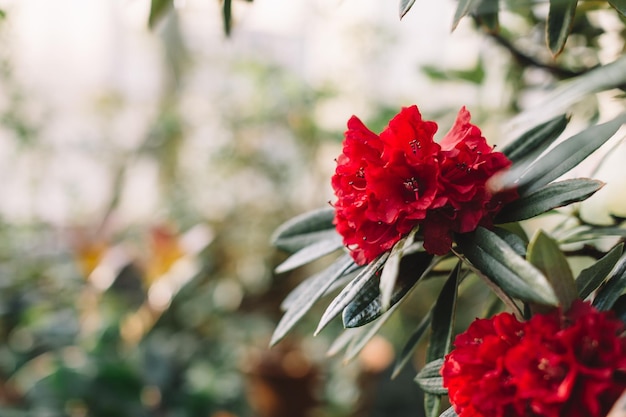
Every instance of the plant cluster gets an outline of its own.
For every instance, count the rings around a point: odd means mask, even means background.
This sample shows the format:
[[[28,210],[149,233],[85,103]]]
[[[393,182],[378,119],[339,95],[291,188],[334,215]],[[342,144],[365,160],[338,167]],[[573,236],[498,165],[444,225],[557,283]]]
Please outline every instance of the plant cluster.
[[[341,253],[334,262],[296,287],[283,303],[284,314],[273,335],[272,343],[278,343],[318,300],[329,293],[334,295],[321,317],[316,334],[339,315],[345,328],[359,328],[340,337],[332,348],[335,352],[346,346],[348,359],[354,356],[412,293],[420,293],[420,283],[447,273],[447,279],[432,307],[406,341],[396,365],[396,372],[408,363],[421,338],[430,331],[426,361],[415,380],[425,392],[426,416],[439,416],[442,396],[451,403],[441,416],[606,416],[626,390],[626,294],[626,259],[622,243],[626,230],[619,226],[603,227],[584,221],[572,207],[594,195],[605,184],[592,178],[572,176],[570,172],[612,138],[626,122],[626,112],[603,123],[592,122],[575,135],[564,135],[571,116],[554,112],[596,92],[625,85],[624,56],[615,61],[587,69],[554,92],[540,110],[530,110],[518,117],[534,120],[523,134],[497,151],[488,145],[479,128],[471,123],[468,109],[462,108],[450,132],[435,142],[436,122],[423,120],[417,106],[403,107],[378,136],[354,116],[348,122],[332,185],[336,198],[329,207],[306,213],[284,223],[272,236],[273,245],[292,254],[275,269],[280,273],[292,270],[331,253]],[[485,317],[475,319],[466,329],[454,330],[459,296],[468,277],[481,279],[497,298],[485,308]],[[549,51],[555,56],[563,52],[579,6],[578,1],[550,1],[544,28]],[[503,5],[531,9],[529,5],[483,0],[460,0],[453,25],[466,16],[472,16],[477,24],[499,37],[498,12]],[[528,226],[528,220],[556,212],[565,219],[553,228]],[[624,17],[624,2],[612,1],[598,6]],[[571,264],[575,255],[592,259],[577,273]],[[413,6],[414,1],[401,1],[401,17]]]

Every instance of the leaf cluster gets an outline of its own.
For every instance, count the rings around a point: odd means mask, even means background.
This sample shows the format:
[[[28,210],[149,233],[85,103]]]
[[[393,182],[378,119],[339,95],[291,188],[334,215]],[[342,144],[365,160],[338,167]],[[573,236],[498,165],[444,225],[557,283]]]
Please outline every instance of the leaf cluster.
[[[499,21],[499,15],[502,9],[527,11],[530,5],[525,2],[502,0],[459,0],[452,22],[453,32],[464,17],[472,17],[483,28],[489,32],[496,33],[500,30]],[[549,11],[545,25],[545,37],[547,46],[553,56],[559,55],[564,49],[566,42],[574,26],[576,14],[580,2],[576,0],[549,0]],[[622,16],[626,16],[626,2],[622,0],[609,0],[605,2],[595,2],[607,4],[605,6],[601,4],[596,7],[611,7]],[[414,5],[417,0],[400,0],[399,7],[400,18],[404,17]]]
[[[503,207],[495,221],[497,226],[492,230],[479,227],[476,231],[457,235],[452,253],[442,256],[433,256],[424,251],[418,227],[370,264],[361,266],[355,264],[334,228],[334,208],[328,207],[303,214],[283,224],[272,236],[273,245],[292,254],[276,268],[276,272],[285,273],[331,253],[340,254],[330,266],[303,281],[282,303],[284,314],[273,335],[271,345],[279,342],[296,323],[324,296],[332,297],[318,324],[316,335],[339,315],[345,328],[359,330],[344,333],[331,349],[334,353],[346,347],[346,359],[353,358],[412,292],[419,293],[419,284],[428,279],[435,279],[445,273],[448,277],[435,302],[406,342],[396,365],[396,374],[408,363],[421,339],[428,333],[427,363],[416,379],[426,393],[425,402],[427,416],[437,416],[440,406],[440,396],[445,393],[439,374],[433,371],[451,348],[458,294],[464,287],[459,285],[469,276],[478,277],[499,299],[500,303],[523,320],[531,312],[539,312],[559,305],[567,308],[573,300],[591,298],[598,309],[620,308],[625,304],[621,295],[626,285],[626,257],[622,256],[623,248],[620,244],[575,276],[562,246],[610,235],[626,236],[623,228],[585,229],[555,237],[539,230],[530,240],[519,223],[585,200],[602,188],[603,182],[587,178],[559,179],[610,139],[625,122],[624,114],[604,124],[593,125],[566,139],[560,139],[570,119],[564,115],[560,115],[525,132],[502,150],[513,162],[512,168],[493,181],[496,188],[516,188],[520,198]]]

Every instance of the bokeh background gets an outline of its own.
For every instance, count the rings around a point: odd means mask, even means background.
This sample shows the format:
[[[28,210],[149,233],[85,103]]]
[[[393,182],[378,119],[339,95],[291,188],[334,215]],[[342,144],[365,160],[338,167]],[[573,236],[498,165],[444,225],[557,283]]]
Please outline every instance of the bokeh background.
[[[319,314],[309,314],[287,340],[268,350],[268,341],[280,316],[279,302],[310,270],[275,276],[271,270],[286,256],[269,246],[270,233],[284,220],[333,200],[330,181],[347,119],[355,113],[376,132],[403,106],[417,104],[426,119],[438,121],[442,135],[465,104],[491,144],[503,143],[515,135],[512,117],[538,103],[547,86],[575,75],[577,70],[613,60],[622,52],[624,24],[614,12],[591,11],[568,42],[568,48],[557,63],[538,40],[545,8],[510,7],[502,14],[503,26],[516,30],[514,37],[486,35],[468,18],[451,32],[456,1],[419,2],[400,22],[396,5],[380,0],[233,1],[231,34],[226,37],[220,2],[204,0],[153,2],[146,0],[4,0],[0,2],[0,276],[0,417],[71,417],[394,416],[419,416],[420,394],[413,382],[414,368],[390,382],[388,368],[403,339],[426,312],[441,283],[427,283],[353,362],[327,357],[328,347],[341,330],[336,322],[314,339],[311,334]],[[608,107],[598,98],[577,104],[577,114],[586,119],[602,116]],[[547,65],[543,67],[518,59],[509,43],[514,39],[517,49]],[[155,2],[171,5],[149,25],[150,9]],[[464,301],[468,306],[486,296],[484,290],[468,291]]]

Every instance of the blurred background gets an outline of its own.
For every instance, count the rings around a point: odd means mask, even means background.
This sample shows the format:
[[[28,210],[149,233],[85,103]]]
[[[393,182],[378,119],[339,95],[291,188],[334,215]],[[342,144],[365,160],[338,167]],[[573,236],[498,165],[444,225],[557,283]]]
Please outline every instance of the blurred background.
[[[428,283],[351,363],[325,355],[341,328],[338,322],[313,339],[311,335],[323,306],[317,306],[280,345],[268,350],[268,341],[280,316],[280,301],[311,269],[277,276],[271,271],[286,256],[268,245],[273,229],[293,215],[327,204],[333,197],[330,182],[347,120],[354,113],[377,133],[402,106],[417,104],[426,119],[439,121],[439,137],[447,131],[461,105],[466,105],[492,145],[512,137],[507,121],[522,109],[532,107],[547,85],[576,75],[578,70],[613,60],[622,51],[624,22],[604,9],[589,11],[557,63],[538,40],[546,8],[511,7],[500,18],[516,34],[485,35],[470,18],[450,32],[456,1],[420,2],[399,22],[397,5],[379,0],[233,1],[230,35],[225,34],[222,4],[216,0],[2,0],[0,26],[0,285],[0,417],[96,417],[393,416],[420,416],[421,398],[410,369],[390,383],[388,369],[403,339],[423,317],[442,282]],[[597,116],[602,108],[595,99],[577,105],[585,118]],[[460,301],[471,305],[487,295],[478,288]],[[536,61],[520,59],[519,52]]]

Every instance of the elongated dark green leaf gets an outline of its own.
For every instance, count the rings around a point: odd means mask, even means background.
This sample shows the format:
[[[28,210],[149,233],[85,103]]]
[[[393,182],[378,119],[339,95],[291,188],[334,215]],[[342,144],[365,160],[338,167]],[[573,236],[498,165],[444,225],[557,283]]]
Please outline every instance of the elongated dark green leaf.
[[[565,81],[561,83],[547,95],[546,99],[537,105],[521,113],[511,121],[511,127],[520,129],[524,126],[535,125],[567,111],[571,108],[571,106],[582,99],[589,94],[607,90],[626,84],[626,56],[622,56],[615,61],[605,65],[597,67],[571,80]]]
[[[452,31],[454,31],[462,18],[470,14],[475,15],[479,20],[483,24],[490,30],[497,29],[499,4],[498,0],[459,0],[455,13],[452,26]]]
[[[425,365],[416,376],[415,381],[425,393],[437,395],[447,395],[448,391],[447,389],[443,387],[443,379],[440,373],[440,370],[444,362],[444,358],[439,358]]]
[[[382,295],[379,288],[379,284],[377,279],[372,279],[366,283],[359,293],[345,308],[342,315],[343,322],[345,328],[358,327],[364,325],[378,318],[385,310],[382,304]],[[405,256],[402,260],[400,265],[398,274],[399,278],[396,282],[391,294],[390,305],[394,305],[400,301],[420,279],[431,264],[433,256],[425,252],[418,252]]]
[[[151,0],[151,4],[149,17],[148,24],[150,28],[154,28],[157,22],[170,10],[173,5],[173,0]]]
[[[496,235],[505,241],[515,252],[517,254],[522,257],[525,257],[527,252],[526,243],[519,235],[513,232],[499,227],[497,227],[492,230]]]
[[[344,362],[350,361],[358,354],[371,338],[375,336],[380,329],[393,314],[400,305],[403,299],[393,305],[387,310],[375,321],[360,327],[345,329],[344,333],[349,332],[350,336],[343,340],[343,336],[333,344],[333,353],[349,342],[349,345],[344,356]],[[400,274],[411,273],[415,273],[414,262],[405,262],[409,259],[415,259],[408,256],[403,259]],[[438,262],[432,262],[429,269],[435,266]],[[427,274],[429,271],[427,270],[423,275]]]
[[[517,221],[512,223],[500,224],[493,230],[504,229],[518,236],[524,244],[525,247],[529,243],[529,239],[523,227]]]
[[[411,8],[415,2],[415,0],[400,0],[399,9],[399,14],[401,20]]]
[[[574,300],[578,298],[578,293],[573,275],[566,258],[555,241],[540,229],[529,244],[527,259],[544,274],[550,283],[561,305],[567,310]]]
[[[389,254],[387,251],[381,255],[374,261],[367,265],[333,300],[327,308],[322,317],[315,332],[315,336],[354,299],[370,280],[379,278],[373,276],[378,273],[384,264]]]
[[[626,0],[608,0],[612,7],[613,7],[623,15],[626,16]]]
[[[418,325],[405,344],[400,354],[397,359],[392,375],[392,379],[396,377],[413,356],[413,354],[419,342],[426,330],[430,325],[432,318],[432,306],[429,311]]]
[[[485,29],[491,33],[497,33],[499,30],[499,20],[498,16],[499,8],[499,0],[481,0],[478,6],[475,14],[478,21]]]
[[[450,407],[447,409],[442,413],[441,413],[439,417],[458,417],[458,415],[453,408],[454,407]]]
[[[274,269],[276,273],[282,273],[292,270],[333,252],[343,247],[342,239],[340,235],[336,234],[330,238],[330,239],[316,242],[301,249],[289,257]]]
[[[460,260],[450,274],[439,295],[433,308],[433,312],[430,341],[427,351],[426,358],[427,362],[431,362],[444,356],[449,352],[453,331],[454,317],[456,308],[457,292],[457,288],[461,278],[461,264]]]
[[[442,289],[433,308],[433,316],[432,320],[430,341],[426,353],[426,362],[429,363],[437,359],[443,358],[449,351],[452,341],[455,311],[456,311],[457,290],[461,277],[461,261],[459,261],[447,280]],[[440,397],[430,394],[426,394],[424,400],[426,416],[436,416],[439,414],[440,402]]]
[[[354,359],[365,346],[379,331],[386,322],[393,314],[400,304],[395,304],[382,314],[382,316],[377,320],[361,327],[366,330],[356,334],[351,340],[343,359],[345,364],[346,363]]]
[[[617,237],[626,237],[626,229],[619,227],[594,227],[584,226],[577,229],[560,239],[560,243],[572,243],[595,239],[612,236]]]
[[[281,303],[281,310],[286,311],[292,308],[293,305],[301,302],[302,297],[306,294],[317,291],[321,277],[329,274],[333,274],[334,268],[338,268],[340,264],[342,264],[352,258],[346,254],[336,260],[322,271],[314,275],[307,278],[297,286],[285,297]],[[344,279],[348,275],[361,267],[357,266],[352,260],[351,264],[338,278]],[[342,280],[338,279],[333,281],[327,291],[334,286],[336,282]]]
[[[327,240],[333,240],[337,233],[335,228],[311,232],[278,239],[272,244],[277,248],[289,253],[293,253],[317,242]]]
[[[532,168],[520,180],[520,185],[518,189],[520,196],[526,196],[541,188],[564,174],[577,165],[595,151],[616,133],[626,120],[626,114],[623,114],[615,119],[606,123],[593,126],[559,144],[536,162]]]
[[[292,218],[281,225],[274,231],[270,240],[273,245],[280,247],[281,242],[297,236],[334,229],[333,221],[335,212],[332,207],[327,207],[304,213]]]
[[[223,23],[224,31],[227,36],[230,35],[231,31],[232,17],[232,0],[223,0]]]
[[[550,0],[550,6],[546,31],[547,40],[548,46],[553,55],[556,56],[563,50],[568,36],[571,30],[577,5],[577,0]]]
[[[503,148],[501,152],[505,154],[514,164],[523,159],[534,159],[550,145],[554,140],[558,138],[565,129],[570,119],[565,115],[560,115],[527,131],[518,138]]]
[[[381,275],[379,286],[381,296],[381,300],[383,309],[389,308],[391,301],[392,295],[396,282],[396,280],[399,274],[400,264],[403,255],[405,243],[412,243],[415,233],[413,230],[410,238],[408,237],[403,238],[394,245],[386,262],[383,268]]]
[[[582,178],[561,181],[550,184],[536,191],[510,203],[503,207],[499,214],[495,217],[495,222],[500,223],[505,223],[529,219],[549,211],[556,208],[561,207],[577,202],[583,201],[588,198],[604,186],[603,182],[595,180]]]
[[[333,282],[341,277],[354,263],[349,255],[344,256],[324,270],[314,276],[314,280],[306,286],[306,291],[300,291],[297,299],[290,303],[290,307],[283,316],[277,326],[271,338],[270,345],[271,346],[279,342],[287,333],[310,309],[319,298],[324,294],[326,290]]]
[[[380,297],[379,282],[378,278],[374,275],[365,284],[351,302],[343,309],[342,316],[343,324],[344,328],[360,327],[369,323],[382,314],[382,310],[380,302]]]
[[[524,301],[550,305],[557,305],[557,299],[551,286],[544,275],[531,264],[522,258],[502,239],[495,234],[481,227],[480,227],[473,233],[462,234],[457,236],[457,243],[468,260],[487,277],[510,296],[518,298]]]
[[[471,271],[477,276],[482,279],[486,286],[492,290],[494,294],[506,307],[510,309],[519,321],[524,319],[524,315],[518,304],[513,299],[513,298],[491,279],[484,274],[483,272],[461,255],[457,253],[457,256],[466,263]],[[489,317],[487,314],[485,317]]]
[[[624,245],[621,243],[614,247],[603,257],[589,267],[581,271],[576,279],[576,283],[579,296],[580,299],[586,299],[592,292],[596,290],[609,274],[619,259],[622,254]]]
[[[467,15],[473,10],[474,10],[477,5],[481,0],[459,0],[457,8],[454,17],[452,25],[452,31],[454,31],[458,25],[458,24],[463,17]]]
[[[626,323],[626,295],[621,295],[614,303],[612,308],[610,309],[615,312],[617,316],[622,322]]]
[[[606,310],[610,309],[626,288],[626,255],[623,255],[613,269],[607,281],[599,290],[593,302],[593,306],[600,310]]]

